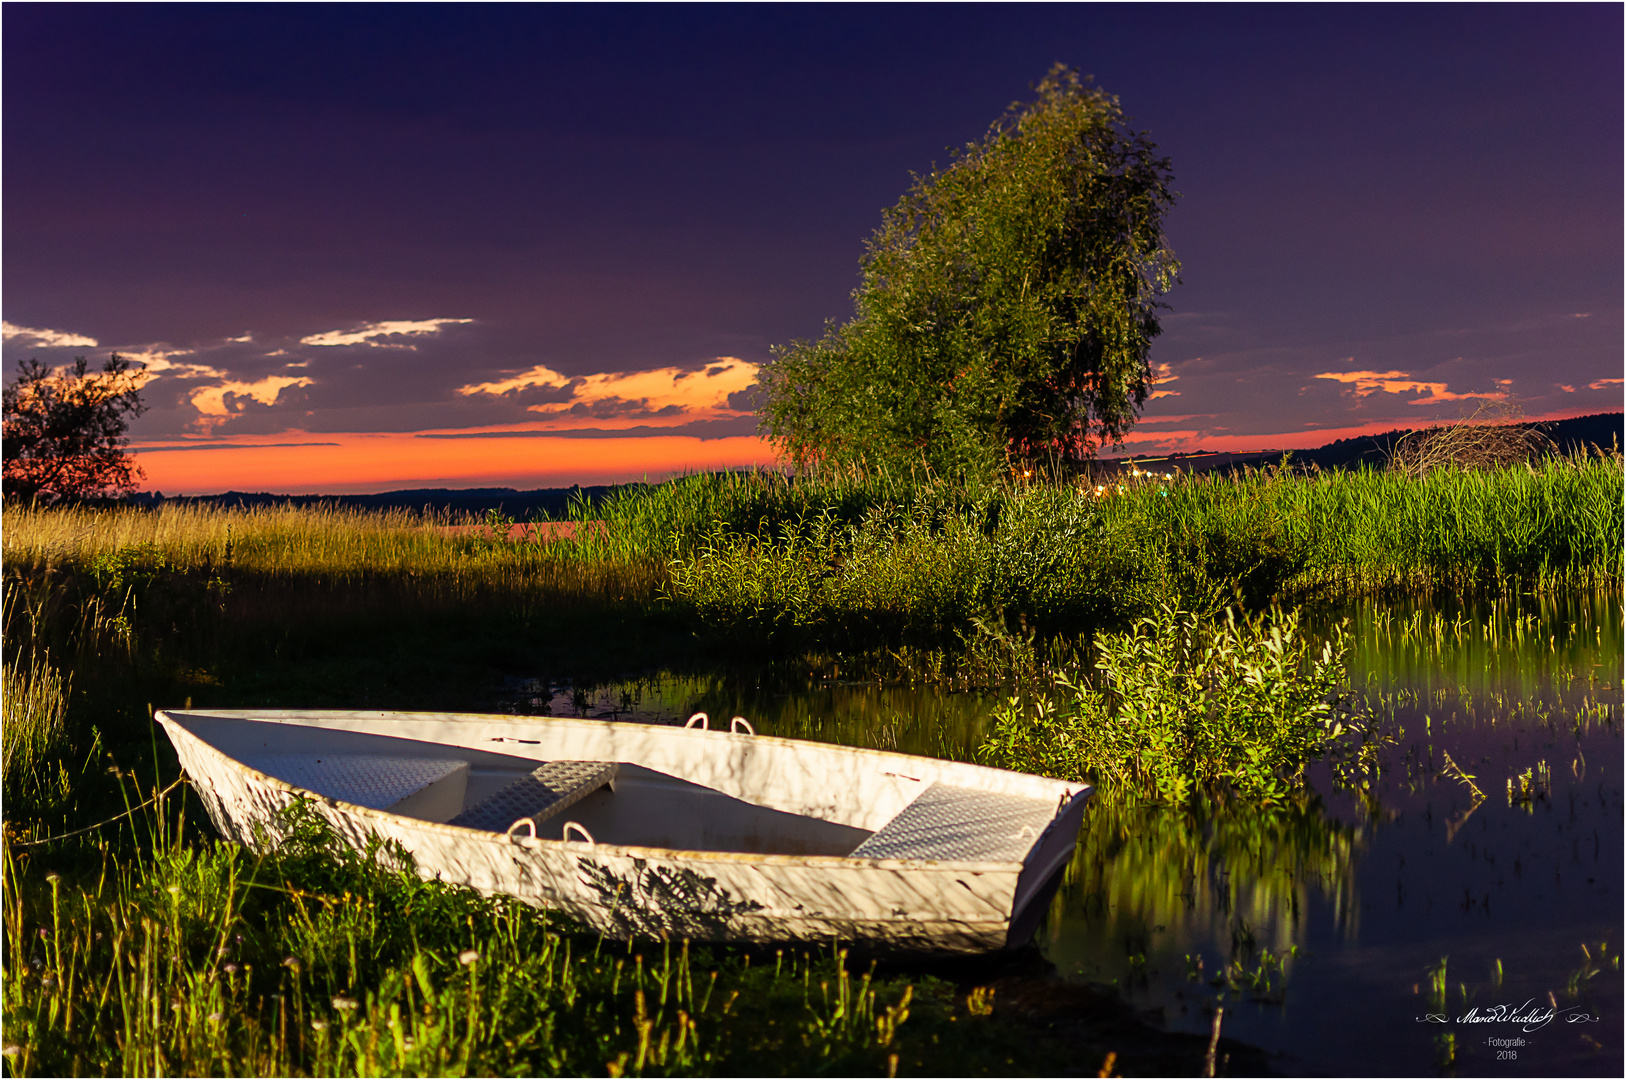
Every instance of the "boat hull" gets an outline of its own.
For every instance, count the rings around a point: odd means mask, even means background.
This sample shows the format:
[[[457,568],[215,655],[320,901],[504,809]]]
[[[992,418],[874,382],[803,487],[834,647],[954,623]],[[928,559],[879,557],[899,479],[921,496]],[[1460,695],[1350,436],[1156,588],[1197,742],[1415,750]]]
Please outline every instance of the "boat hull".
[[[961,781],[967,770],[994,775],[995,785],[1013,777],[1056,797],[1057,814],[1021,862],[962,862],[650,847],[495,833],[409,817],[316,795],[256,770],[221,748],[232,744],[218,724],[238,722],[306,725],[314,731],[439,736],[422,745],[459,746],[474,754],[493,744],[540,759],[559,750],[560,736],[579,737],[590,727],[610,738],[566,748],[568,752],[636,763],[653,759],[679,777],[685,771],[718,780],[717,761],[723,741],[746,741],[750,736],[578,721],[526,721],[503,717],[435,717],[431,714],[158,714],[217,830],[252,847],[277,842],[293,805],[304,800],[343,842],[363,848],[375,838],[404,848],[421,874],[563,913],[616,940],[634,936],[725,942],[860,942],[880,950],[913,953],[978,953],[1023,944],[1037,922],[1029,908],[1048,899],[1047,888],[1071,855],[1089,788],[959,764],[766,738],[743,744],[783,778],[791,813],[809,809],[839,821],[841,806],[796,796],[795,765],[805,759],[816,774],[821,754],[862,755],[866,775],[883,778],[869,802],[884,802],[884,778],[900,776],[918,786],[939,772]],[[795,751],[779,762],[768,744]],[[908,802],[909,785],[892,800]]]

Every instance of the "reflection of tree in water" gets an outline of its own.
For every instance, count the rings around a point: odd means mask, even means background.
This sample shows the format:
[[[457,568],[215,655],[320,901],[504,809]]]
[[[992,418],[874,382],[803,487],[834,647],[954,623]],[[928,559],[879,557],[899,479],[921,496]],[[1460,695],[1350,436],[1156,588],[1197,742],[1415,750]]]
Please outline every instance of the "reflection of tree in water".
[[[707,711],[713,727],[727,728],[730,716],[743,715],[763,734],[969,761],[983,739],[991,708],[1009,693],[949,693],[934,685],[896,684],[877,680],[871,665],[824,660],[818,667],[821,676],[800,669],[753,671],[749,678],[716,674],[696,676],[661,673],[599,686],[587,692],[584,713],[598,718],[681,723],[696,711]]]
[[[1622,644],[1619,589],[1602,588],[1580,591],[1544,590],[1498,597],[1461,598],[1450,595],[1356,600],[1347,607],[1322,613],[1323,620],[1352,616],[1351,682],[1360,687],[1371,677],[1381,686],[1403,686],[1424,696],[1442,691],[1479,694],[1496,692],[1523,700],[1546,699],[1576,706],[1591,690],[1584,677],[1597,662],[1620,657]]]
[[[1167,932],[1166,941],[1191,950],[1210,945],[1222,955],[1260,947],[1279,952],[1304,940],[1303,920],[1312,894],[1326,898],[1347,935],[1355,933],[1358,905],[1355,890],[1355,863],[1363,832],[1327,819],[1318,797],[1308,793],[1297,800],[1266,808],[1204,799],[1189,806],[1127,805],[1103,799],[1091,805],[1076,853],[1065,874],[1065,904],[1052,909],[1053,931],[1062,919],[1081,916],[1130,946],[1130,952],[1145,952],[1157,927]]]

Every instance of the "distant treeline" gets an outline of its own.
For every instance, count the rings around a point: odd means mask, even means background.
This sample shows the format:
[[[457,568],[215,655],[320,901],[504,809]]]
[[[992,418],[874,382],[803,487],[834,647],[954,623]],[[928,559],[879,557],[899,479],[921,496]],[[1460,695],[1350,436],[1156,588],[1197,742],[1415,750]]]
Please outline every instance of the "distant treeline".
[[[161,503],[195,503],[225,507],[292,506],[296,507],[329,506],[360,509],[420,511],[455,518],[466,516],[479,517],[494,511],[520,521],[564,518],[572,500],[585,499],[595,506],[611,493],[648,485],[636,484],[602,485],[526,490],[507,488],[446,489],[442,488],[413,489],[371,494],[339,495],[295,495],[230,491],[219,495],[166,497],[160,493],[138,493],[123,500],[129,505],[152,506]]]
[[[159,493],[138,493],[123,500],[128,505],[151,506],[161,502],[202,503],[221,507],[283,505],[302,507],[321,505],[355,508],[425,511],[454,517],[478,517],[494,511],[520,521],[566,518],[571,501],[583,499],[596,507],[609,496],[650,486],[642,483],[522,490],[509,488],[415,489],[360,495],[297,495],[229,491],[219,495],[166,497]],[[1293,451],[1289,462],[1301,468],[1348,469],[1385,467],[1397,442],[1414,429],[1399,429],[1379,434],[1335,441],[1315,449]],[[1562,454],[1613,450],[1626,448],[1625,413],[1613,412],[1519,426],[1539,426]],[[1282,451],[1252,454],[1194,454],[1156,460],[1177,462],[1185,472],[1224,471],[1244,466],[1255,467],[1278,460]],[[1135,459],[1119,459],[1111,465],[1119,467]]]

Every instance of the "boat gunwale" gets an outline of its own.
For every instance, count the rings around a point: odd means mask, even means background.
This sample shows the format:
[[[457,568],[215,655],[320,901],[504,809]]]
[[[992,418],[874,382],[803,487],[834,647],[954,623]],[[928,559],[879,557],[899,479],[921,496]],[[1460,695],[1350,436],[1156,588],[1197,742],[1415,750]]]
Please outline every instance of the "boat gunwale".
[[[328,717],[367,718],[403,717],[445,721],[449,718],[523,722],[580,723],[579,718],[515,717],[498,714],[435,713],[424,712],[398,713],[351,710],[159,710],[154,714],[161,724],[173,725],[250,780],[362,818],[376,818],[413,829],[429,828],[457,839],[503,844],[531,851],[563,850],[568,854],[603,853],[610,857],[716,862],[837,869],[993,873],[1021,871],[1042,847],[1043,840],[1076,800],[1090,798],[1094,786],[1084,783],[1058,802],[1055,813],[1020,861],[957,861],[894,858],[874,859],[842,856],[700,850],[600,843],[505,834],[411,817],[336,799],[292,784],[258,770],[223,751],[181,723],[177,716],[275,722],[267,713],[299,719]],[[790,748],[808,744],[848,752],[963,766],[1027,778],[1031,775],[985,766],[865,748],[714,730],[588,719],[584,722],[630,728],[663,728],[669,733],[726,735],[736,739],[768,740]],[[1072,787],[1073,782],[1031,777]]]

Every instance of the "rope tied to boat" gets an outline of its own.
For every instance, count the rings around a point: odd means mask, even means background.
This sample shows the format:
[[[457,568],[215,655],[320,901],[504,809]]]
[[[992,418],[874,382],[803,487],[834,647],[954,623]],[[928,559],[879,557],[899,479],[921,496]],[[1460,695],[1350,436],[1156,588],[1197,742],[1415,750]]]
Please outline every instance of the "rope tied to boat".
[[[25,841],[12,840],[7,836],[6,843],[14,847],[34,847],[82,835],[118,821],[162,800],[177,787],[186,782],[186,777],[182,775],[164,789],[145,801],[115,816],[98,823],[55,836]]]

